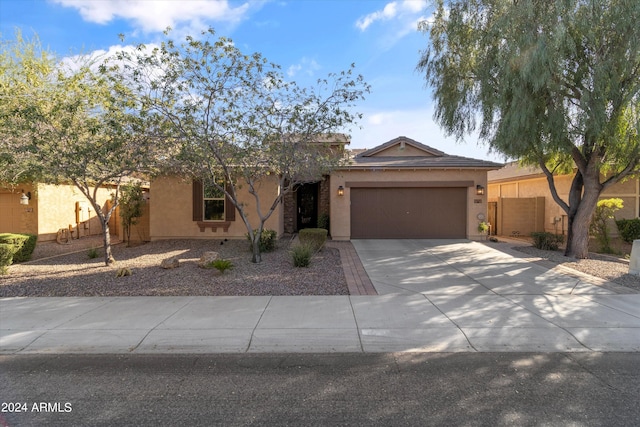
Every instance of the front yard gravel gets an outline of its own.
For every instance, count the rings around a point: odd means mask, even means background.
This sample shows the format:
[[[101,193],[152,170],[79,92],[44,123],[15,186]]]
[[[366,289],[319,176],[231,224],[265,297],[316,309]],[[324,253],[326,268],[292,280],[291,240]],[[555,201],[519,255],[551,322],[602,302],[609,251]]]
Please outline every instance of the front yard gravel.
[[[152,242],[129,248],[122,244],[112,245],[116,264],[108,267],[104,265],[100,238],[88,238],[73,242],[72,247],[51,243],[38,245],[34,254],[35,261],[9,266],[9,275],[0,275],[0,297],[139,296],[228,296],[273,295],[349,295],[338,249],[326,247],[313,257],[310,268],[297,268],[293,266],[289,252],[290,240],[280,240],[276,251],[263,254],[263,263],[252,264],[247,242],[242,240],[168,240]],[[566,257],[559,251],[546,251],[522,244],[512,248],[531,257],[539,258],[640,291],[640,277],[628,274],[628,261],[591,253],[591,259],[577,260]],[[220,257],[231,261],[235,267],[221,275],[216,269],[204,269],[196,266],[200,256],[207,251],[217,251]],[[165,270],[160,267],[161,260],[176,256],[180,262],[179,268]],[[117,270],[124,267],[131,270],[132,276],[116,277]],[[89,247],[98,247],[99,257],[94,259],[88,257]],[[56,255],[64,250],[77,252],[61,255]]]
[[[8,275],[0,276],[0,297],[37,296],[45,297],[66,296],[188,296],[311,295],[348,295],[348,290],[342,267],[338,248],[324,248],[314,256],[309,268],[297,268],[293,266],[289,252],[290,240],[280,240],[276,251],[263,254],[263,261],[259,264],[252,263],[247,240],[164,240],[127,248],[122,244],[113,245],[113,254],[117,262],[111,266],[105,266],[101,246],[98,250],[100,257],[93,259],[88,258],[88,248],[77,252],[10,266]],[[235,267],[221,275],[217,270],[200,268],[197,263],[204,251],[217,251],[220,258],[230,260]],[[161,260],[177,256],[181,265],[174,269],[164,269],[160,267]],[[117,270],[124,267],[131,270],[132,276],[116,277]]]
[[[517,246],[512,249],[514,249],[532,256],[542,258],[562,266],[603,279],[607,280],[632,289],[640,290],[640,276],[632,275],[628,274],[629,268],[629,262],[612,256],[608,256],[590,253],[590,258],[578,260],[564,256],[562,252],[558,251],[553,251],[541,250],[531,246]]]

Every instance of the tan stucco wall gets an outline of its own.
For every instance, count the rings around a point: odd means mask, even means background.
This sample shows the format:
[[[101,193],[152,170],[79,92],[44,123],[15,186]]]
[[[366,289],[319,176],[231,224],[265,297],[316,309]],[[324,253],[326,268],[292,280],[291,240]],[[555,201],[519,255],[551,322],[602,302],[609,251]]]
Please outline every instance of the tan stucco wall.
[[[37,234],[39,241],[46,241],[55,240],[59,229],[68,227],[72,225],[74,232],[73,238],[77,238],[77,229],[75,209],[76,202],[80,202],[80,236],[95,235],[101,233],[100,221],[95,214],[93,207],[83,194],[74,185],[60,185],[38,184],[34,186],[19,185],[13,193],[7,188],[0,189],[0,232],[11,232]],[[112,190],[101,187],[98,191],[98,201],[103,208],[111,196]],[[25,192],[30,191],[32,196],[28,206],[18,204],[23,188]]]
[[[150,212],[150,240],[156,240],[182,238],[197,239],[246,238],[247,229],[238,211],[236,212],[235,220],[226,232],[219,228],[214,232],[210,229],[201,232],[196,222],[193,221],[192,208],[193,204],[192,195],[192,181],[175,177],[159,177],[151,182],[150,193],[150,201],[152,205]],[[276,178],[262,182],[258,189],[261,196],[261,211],[265,214],[277,196],[279,190]],[[244,204],[248,219],[253,228],[257,228],[259,221],[254,197],[248,193],[246,184],[237,189],[238,199]],[[277,231],[282,236],[283,212],[281,203],[266,222],[265,228]]]
[[[616,198],[622,199],[624,203],[624,207],[620,211],[616,212],[616,218],[621,219],[623,218],[628,219],[635,218],[640,216],[640,179],[632,179],[627,181],[618,183],[606,189],[601,195],[601,199]]]
[[[333,173],[330,178],[330,186],[331,208],[330,219],[331,235],[334,240],[349,240],[351,233],[350,188],[346,186],[346,182],[365,181],[383,182],[420,181],[430,182],[473,181],[473,187],[468,187],[467,208],[467,238],[477,241],[485,237],[476,230],[480,221],[477,215],[482,214],[486,219],[487,215],[487,195],[481,196],[476,195],[476,185],[481,185],[487,189],[486,171],[482,170],[477,171],[471,170],[411,170],[407,171],[397,170],[341,170]],[[338,186],[344,186],[344,196],[338,196]]]
[[[150,240],[150,217],[151,205],[150,200],[146,200],[142,210],[142,216],[136,219],[136,224],[132,225],[130,235],[131,242],[145,242]],[[125,241],[126,237],[124,234],[124,230],[122,220],[119,215],[120,209],[120,205],[116,210],[113,215],[112,221],[110,221],[110,226],[117,230],[117,235],[120,240]]]
[[[21,185],[12,189],[8,187],[0,187],[0,233],[13,233],[38,234],[38,213],[37,194],[34,188],[30,185]],[[31,199],[28,205],[21,205],[20,200],[23,189],[25,193],[31,192]]]
[[[511,181],[493,182],[488,184],[489,201],[496,201],[500,198],[522,198],[545,197],[544,231],[559,233],[567,231],[567,225],[566,214],[555,201],[551,195],[546,178],[542,177],[536,177]],[[600,198],[604,199],[616,197],[622,199],[624,203],[624,208],[616,213],[616,219],[639,217],[640,197],[640,184],[638,179],[633,179],[615,184],[602,193]],[[567,201],[572,179],[571,175],[555,176],[555,181],[558,194],[563,200]],[[615,236],[618,230],[613,225],[611,230]]]
[[[74,231],[73,237],[76,239],[78,226],[76,222],[76,202],[79,202],[79,221],[80,237],[91,235],[98,235],[102,233],[100,222],[93,207],[87,198],[74,185],[60,185],[38,184],[37,196],[39,213],[38,220],[39,240],[55,240],[59,229],[72,226]],[[107,204],[111,199],[112,189],[106,188],[99,188],[97,194],[97,201],[104,211]],[[113,235],[117,230],[109,230]]]
[[[544,231],[545,205],[546,201],[544,197],[528,197],[526,198],[500,198],[497,205],[498,211],[497,219],[497,224],[493,224],[498,234],[502,235],[519,236],[528,236],[533,232],[537,232]]]

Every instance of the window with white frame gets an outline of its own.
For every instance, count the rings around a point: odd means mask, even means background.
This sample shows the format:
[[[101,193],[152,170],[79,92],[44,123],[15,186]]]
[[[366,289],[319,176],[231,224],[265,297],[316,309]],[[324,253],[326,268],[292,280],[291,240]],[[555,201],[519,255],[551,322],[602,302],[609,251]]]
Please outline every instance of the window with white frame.
[[[224,179],[218,179],[217,176],[215,180],[216,186],[212,183],[203,183],[203,221],[225,221],[225,194],[223,190],[225,184]]]

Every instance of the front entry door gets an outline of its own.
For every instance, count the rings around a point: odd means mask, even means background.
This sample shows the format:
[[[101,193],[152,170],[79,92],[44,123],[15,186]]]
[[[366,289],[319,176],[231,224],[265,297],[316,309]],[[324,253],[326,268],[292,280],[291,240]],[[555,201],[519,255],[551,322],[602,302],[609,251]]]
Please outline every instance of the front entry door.
[[[318,183],[306,184],[300,186],[297,190],[297,207],[298,211],[297,218],[297,228],[298,230],[306,228],[317,228],[318,210]]]

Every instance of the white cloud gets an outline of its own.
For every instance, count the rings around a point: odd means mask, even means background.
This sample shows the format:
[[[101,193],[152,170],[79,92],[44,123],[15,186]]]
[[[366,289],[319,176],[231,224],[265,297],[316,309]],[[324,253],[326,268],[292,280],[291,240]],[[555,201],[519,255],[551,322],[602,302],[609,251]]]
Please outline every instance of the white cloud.
[[[356,25],[361,31],[365,31],[370,26],[377,21],[387,21],[397,19],[404,20],[409,19],[411,22],[415,20],[414,15],[418,14],[427,8],[429,4],[428,4],[427,0],[405,0],[401,2],[396,1],[387,3],[383,9],[373,12],[358,19]]]
[[[287,70],[287,75],[290,77],[294,77],[300,72],[304,72],[307,76],[312,76],[321,68],[319,64],[313,59],[308,59],[310,58],[303,57],[299,63],[291,65]]]
[[[132,21],[135,26],[146,33],[162,31],[167,27],[180,28],[185,26],[195,28],[203,28],[205,20],[221,21],[234,23],[242,19],[249,9],[249,2],[235,8],[230,7],[227,0],[201,0],[179,1],[145,0],[53,0],[53,2],[63,6],[77,9],[85,21],[105,24],[115,19],[123,19]]]
[[[386,5],[383,9],[369,14],[361,18],[356,22],[356,26],[363,31],[367,29],[370,25],[379,20],[386,20],[391,19],[396,16],[397,10],[397,2],[391,2]]]
[[[403,9],[414,13],[418,13],[427,8],[428,4],[427,0],[404,0],[402,4]]]
[[[288,76],[291,77],[295,76],[302,68],[303,67],[299,64],[296,64],[292,65],[288,68],[287,73]]]
[[[100,65],[104,63],[107,60],[113,60],[118,52],[125,51],[131,54],[136,48],[132,46],[125,46],[115,45],[106,50],[101,49],[92,51],[88,53],[62,57],[58,65],[60,69],[70,72],[75,72],[81,69],[82,67],[87,66],[95,72],[97,72]]]

